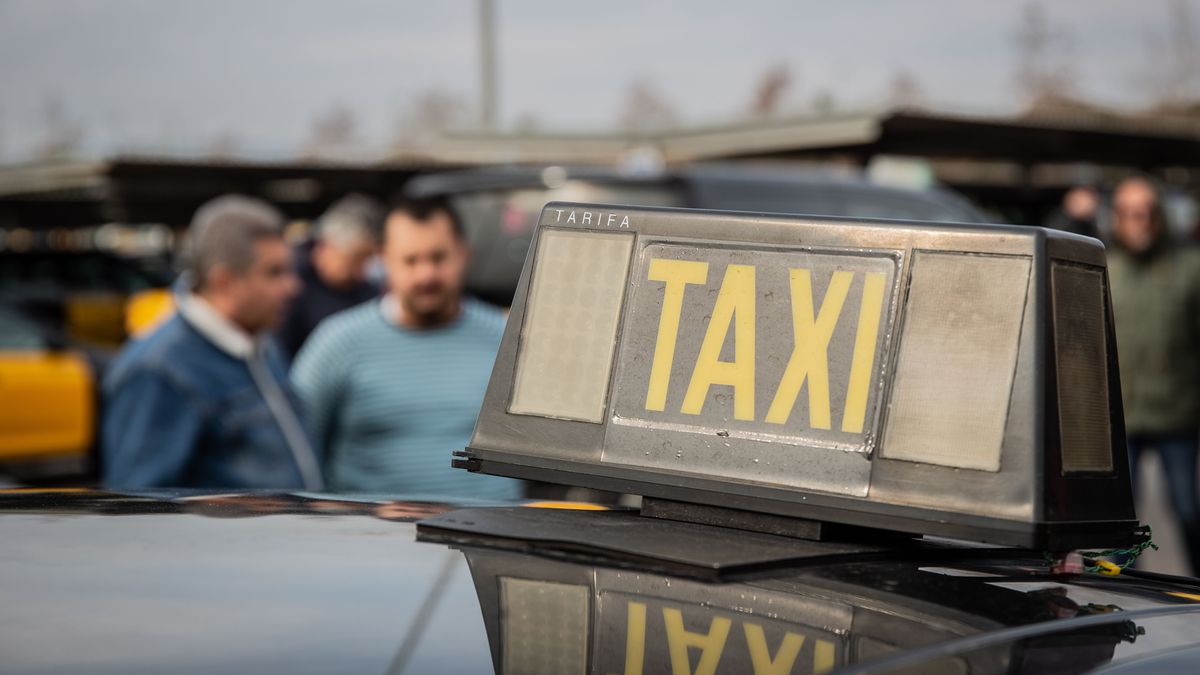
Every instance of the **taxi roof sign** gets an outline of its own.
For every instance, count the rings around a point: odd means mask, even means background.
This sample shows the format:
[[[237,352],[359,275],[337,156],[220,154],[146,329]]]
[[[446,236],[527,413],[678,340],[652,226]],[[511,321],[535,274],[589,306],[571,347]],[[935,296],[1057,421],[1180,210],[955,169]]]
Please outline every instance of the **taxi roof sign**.
[[[551,203],[545,208],[522,276],[473,439],[455,465],[483,472],[599,488],[688,503],[1055,550],[1130,543],[1135,528],[1103,247],[1096,241],[1039,228],[934,224]]]

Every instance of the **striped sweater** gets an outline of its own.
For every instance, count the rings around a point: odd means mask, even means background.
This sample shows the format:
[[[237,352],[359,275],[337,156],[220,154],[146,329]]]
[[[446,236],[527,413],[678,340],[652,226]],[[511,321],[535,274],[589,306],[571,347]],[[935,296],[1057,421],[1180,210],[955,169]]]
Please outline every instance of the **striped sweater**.
[[[321,323],[299,353],[292,369],[293,384],[305,404],[305,410],[324,463],[327,485],[336,491],[382,493],[412,497],[439,497],[508,498],[520,496],[519,482],[450,468],[451,452],[467,445],[480,407],[504,327],[505,316],[499,309],[470,298],[464,299],[460,316],[451,324],[437,329],[413,330],[400,326],[385,318],[380,301],[370,302],[337,314]]]

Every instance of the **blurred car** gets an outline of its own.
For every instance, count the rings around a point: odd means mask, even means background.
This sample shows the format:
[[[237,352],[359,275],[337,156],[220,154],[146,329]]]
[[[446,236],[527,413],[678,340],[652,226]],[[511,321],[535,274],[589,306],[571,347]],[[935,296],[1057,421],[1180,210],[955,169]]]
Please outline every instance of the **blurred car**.
[[[63,336],[54,328],[33,320],[10,307],[0,306],[0,461],[8,470],[19,474],[78,473],[87,468],[94,455],[100,375],[110,356],[105,351],[85,346]]]
[[[597,167],[493,167],[417,176],[404,187],[408,197],[447,197],[463,222],[472,253],[472,264],[468,270],[467,289],[491,303],[507,306],[511,301],[538,217],[546,203],[553,201],[585,202],[633,206],[674,207],[864,218],[882,218],[939,222],[987,222],[985,216],[961,196],[941,188],[907,189],[876,184],[859,173],[811,169],[751,167],[732,165],[697,165],[665,173],[638,174]]]
[[[140,261],[97,250],[82,251],[34,249],[28,251],[0,250],[0,302],[19,309],[27,315],[62,330],[64,336],[82,343],[104,348],[117,348],[126,338],[157,322],[170,305],[169,276],[158,268]]]

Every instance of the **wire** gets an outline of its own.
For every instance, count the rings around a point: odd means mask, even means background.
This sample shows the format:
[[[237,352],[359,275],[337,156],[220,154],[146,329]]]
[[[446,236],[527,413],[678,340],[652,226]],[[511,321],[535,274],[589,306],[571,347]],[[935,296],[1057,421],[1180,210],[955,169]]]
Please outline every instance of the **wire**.
[[[1116,576],[1133,564],[1144,551],[1150,548],[1158,551],[1159,547],[1152,541],[1152,530],[1148,524],[1135,529],[1134,533],[1143,537],[1140,542],[1130,547],[1097,551],[1080,551],[1083,560],[1089,564],[1082,568],[1085,572],[1102,574],[1108,576]],[[1048,550],[1042,553],[1047,566],[1053,567],[1059,563],[1059,559]]]

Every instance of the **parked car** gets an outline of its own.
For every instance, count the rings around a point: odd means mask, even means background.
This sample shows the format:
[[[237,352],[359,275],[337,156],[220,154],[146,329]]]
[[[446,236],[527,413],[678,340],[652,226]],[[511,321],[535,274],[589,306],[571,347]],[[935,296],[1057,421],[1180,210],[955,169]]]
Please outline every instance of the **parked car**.
[[[85,345],[64,336],[54,327],[31,319],[13,308],[0,305],[0,461],[8,471],[26,475],[81,473],[90,468],[94,457],[100,376],[112,354],[103,350]]]
[[[0,607],[0,659],[5,671],[106,674],[247,672],[555,675],[709,673],[988,673],[1193,672],[1200,659],[1200,581],[1128,570],[1117,576],[1057,569],[1037,551],[897,542],[849,547],[843,542],[814,542],[678,523],[660,523],[658,552],[675,556],[669,563],[553,539],[571,527],[585,539],[602,529],[636,531],[645,519],[630,511],[567,511],[543,507],[472,508],[472,512],[518,513],[528,525],[525,535],[498,542],[478,536],[431,540],[414,522],[464,505],[310,494],[126,494],[44,491],[0,492],[0,538],[9,543],[0,564],[5,600]],[[734,565],[718,575],[687,563],[687,557],[701,550],[772,549],[780,559],[772,566]]]
[[[612,169],[592,167],[493,167],[423,175],[411,180],[404,189],[409,197],[443,197],[449,200],[462,221],[473,253],[467,280],[467,290],[492,303],[507,306],[511,301],[537,219],[546,202],[567,201],[657,207],[675,207],[865,218],[883,218],[945,222],[986,222],[986,217],[961,196],[942,188],[906,189],[875,184],[859,173],[812,169],[750,167],[737,165],[696,165],[665,173],[631,174]]]
[[[61,331],[64,336],[85,344],[103,348],[116,348],[131,335],[156,322],[170,305],[169,276],[156,266],[97,250],[87,251],[36,249],[26,251],[0,250],[0,301]]]

